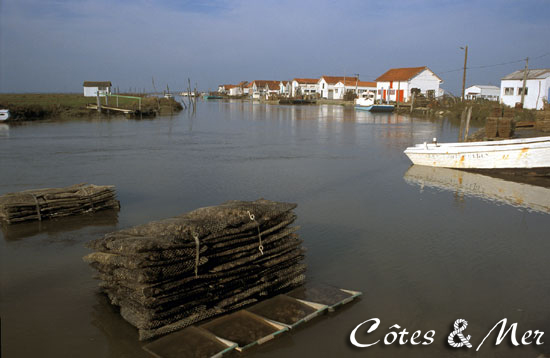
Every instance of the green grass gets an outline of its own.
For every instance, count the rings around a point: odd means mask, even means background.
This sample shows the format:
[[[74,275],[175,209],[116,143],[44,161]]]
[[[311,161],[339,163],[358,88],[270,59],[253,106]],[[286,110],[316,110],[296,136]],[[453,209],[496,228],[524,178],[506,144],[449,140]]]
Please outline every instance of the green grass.
[[[50,93],[46,94],[36,93],[37,94],[30,93],[28,94],[0,94],[0,108],[9,109],[13,120],[24,120],[41,119],[51,117],[68,117],[66,116],[78,117],[96,113],[86,108],[86,104],[97,104],[97,97],[84,97],[83,94],[62,94]],[[181,105],[173,99],[169,100],[163,98],[159,100],[152,97],[143,97],[141,109],[146,113],[152,113],[158,110],[158,105],[160,101],[161,110],[169,110],[178,111],[182,109]],[[126,98],[119,98],[117,107],[138,110],[138,100]],[[109,106],[117,106],[117,101],[116,97],[108,97]],[[100,97],[102,105],[106,105],[106,97]],[[127,94],[133,96],[142,96],[144,95]]]

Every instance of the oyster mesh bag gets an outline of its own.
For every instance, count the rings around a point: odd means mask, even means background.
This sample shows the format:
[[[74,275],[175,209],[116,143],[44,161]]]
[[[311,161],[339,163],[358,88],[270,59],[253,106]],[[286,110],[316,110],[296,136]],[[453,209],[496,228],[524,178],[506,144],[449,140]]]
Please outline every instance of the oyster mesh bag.
[[[85,244],[92,252],[83,258],[96,270],[100,288],[109,298],[112,304],[120,307],[120,313],[123,318],[138,329],[140,341],[180,329],[205,319],[234,310],[301,285],[305,279],[304,251],[301,240],[296,232],[299,227],[291,226],[296,219],[294,212],[295,204],[260,199],[255,201],[229,201],[220,205],[201,208],[172,218],[156,221],[111,233]]]

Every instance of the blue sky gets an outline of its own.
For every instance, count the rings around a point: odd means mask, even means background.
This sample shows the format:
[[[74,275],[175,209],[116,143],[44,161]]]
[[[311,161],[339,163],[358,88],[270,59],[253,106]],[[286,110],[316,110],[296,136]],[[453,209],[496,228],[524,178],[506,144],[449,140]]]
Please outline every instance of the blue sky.
[[[469,45],[467,85],[480,84],[499,85],[501,77],[524,66],[524,58],[530,56],[530,68],[550,68],[550,0],[454,1],[441,0],[377,1],[248,1],[106,0],[1,0],[0,5],[0,92],[80,92],[83,80],[110,80],[123,91],[133,88],[152,90],[152,76],[158,88],[184,89],[189,78],[203,90],[215,89],[218,84],[258,79],[279,80],[326,75],[352,75],[358,72],[362,80],[373,80],[390,68],[428,66],[445,81],[441,86],[455,94],[460,94],[464,53],[460,46]],[[509,64],[478,68],[502,63]]]

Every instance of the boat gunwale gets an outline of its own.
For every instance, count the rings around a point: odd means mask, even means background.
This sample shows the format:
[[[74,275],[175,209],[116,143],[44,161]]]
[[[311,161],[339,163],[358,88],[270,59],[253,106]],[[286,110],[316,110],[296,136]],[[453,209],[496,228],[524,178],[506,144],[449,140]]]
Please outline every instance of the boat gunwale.
[[[406,150],[420,147],[425,148],[426,145],[429,148],[452,147],[486,147],[503,146],[521,144],[528,144],[544,142],[550,142],[550,136],[543,137],[521,138],[515,139],[511,139],[496,141],[486,141],[468,142],[434,143],[432,142],[428,143],[415,144],[414,146],[406,148]]]

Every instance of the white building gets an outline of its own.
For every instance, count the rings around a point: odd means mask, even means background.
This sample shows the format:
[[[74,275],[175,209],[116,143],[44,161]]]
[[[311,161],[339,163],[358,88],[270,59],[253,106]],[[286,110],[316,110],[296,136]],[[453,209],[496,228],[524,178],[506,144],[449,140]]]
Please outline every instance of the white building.
[[[84,81],[83,86],[84,97],[97,97],[97,95],[101,96],[105,96],[105,94],[111,94],[111,89],[112,85],[110,81]]]
[[[291,83],[288,81],[281,81],[279,85],[279,91],[280,95],[287,97],[289,97],[291,90]]]
[[[416,89],[421,93],[429,97],[439,97],[442,93],[439,86],[443,81],[425,65],[424,67],[402,68],[391,69],[376,79],[377,85],[377,97],[387,101],[394,101],[405,102],[409,101],[412,96],[412,90]]]
[[[257,80],[253,80],[248,86],[250,96],[255,99],[266,98],[270,95],[279,94],[280,89],[279,85],[280,81]]]
[[[550,69],[533,69],[527,71],[526,90],[524,100],[524,108],[542,110],[544,101],[548,101],[550,95],[549,91],[550,87]],[[501,103],[514,107],[516,104],[521,102],[521,98],[523,83],[524,70],[518,70],[502,78],[501,81],[500,93]]]
[[[354,82],[358,79],[356,77],[334,76],[322,76],[318,81],[318,89],[322,98],[331,99],[337,99],[342,96],[335,94],[335,86],[338,82],[350,80]]]
[[[336,83],[334,87],[334,99],[343,99],[345,94],[350,91],[360,96],[363,92],[370,91],[375,92],[377,88],[376,87],[376,82],[360,81],[355,79],[349,78],[344,79],[346,80],[342,80]]]
[[[304,96],[309,96],[314,95],[319,92],[318,87],[318,83],[319,79],[305,78],[293,78],[291,86],[291,97],[295,97],[299,95]]]
[[[474,85],[465,89],[465,99],[470,100],[483,99],[493,101],[498,101],[500,94],[500,88],[496,86],[486,85]]]

